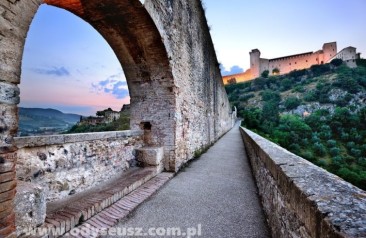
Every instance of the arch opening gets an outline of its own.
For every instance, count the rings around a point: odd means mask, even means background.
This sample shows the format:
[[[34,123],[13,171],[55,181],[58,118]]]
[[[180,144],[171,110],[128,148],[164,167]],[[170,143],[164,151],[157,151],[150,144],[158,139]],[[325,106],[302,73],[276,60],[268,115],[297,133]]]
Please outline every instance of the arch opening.
[[[44,4],[39,7],[28,33],[23,54],[20,90],[21,92],[20,99],[18,136],[29,136],[59,134],[68,131],[68,133],[78,133],[111,130],[125,130],[129,128],[129,120],[128,109],[121,113],[121,106],[130,103],[127,83],[121,65],[110,46],[98,32],[83,20],[71,13],[59,8]]]
[[[131,129],[139,130],[142,122],[149,122],[151,131],[148,144],[152,146],[159,146],[164,148],[164,165],[167,159],[174,157],[174,141],[175,123],[174,118],[175,92],[170,89],[174,87],[174,82],[167,53],[161,37],[152,19],[139,0],[111,0],[107,1],[91,0],[35,0],[30,4],[26,1],[20,1],[0,3],[0,7],[4,7],[12,11],[6,11],[5,19],[10,21],[2,24],[0,38],[2,46],[0,50],[1,67],[0,76],[0,127],[0,161],[2,161],[0,175],[5,174],[8,180],[0,184],[2,189],[5,185],[10,190],[8,199],[9,207],[6,212],[10,218],[6,220],[5,229],[1,229],[1,235],[10,236],[15,234],[14,200],[17,186],[16,175],[17,148],[13,139],[16,135],[18,127],[18,116],[19,90],[22,56],[26,37],[32,20],[41,4],[48,4],[68,11],[76,15],[92,26],[98,33],[102,35],[112,49],[120,63],[125,73],[131,100],[131,119],[130,123]],[[32,212],[32,217],[36,216]],[[40,159],[44,157],[40,155]]]

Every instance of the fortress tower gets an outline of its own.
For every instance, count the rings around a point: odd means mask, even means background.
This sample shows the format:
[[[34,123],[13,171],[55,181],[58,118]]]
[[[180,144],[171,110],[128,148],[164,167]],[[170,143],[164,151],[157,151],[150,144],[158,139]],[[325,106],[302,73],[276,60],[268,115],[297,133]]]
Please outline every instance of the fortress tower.
[[[249,53],[250,55],[250,67],[251,73],[253,78],[259,77],[260,73],[260,57],[261,53],[258,49],[254,49]]]
[[[328,63],[333,57],[337,55],[337,43],[335,42],[331,42],[329,43],[325,43],[323,46],[323,62],[319,61],[319,64]]]

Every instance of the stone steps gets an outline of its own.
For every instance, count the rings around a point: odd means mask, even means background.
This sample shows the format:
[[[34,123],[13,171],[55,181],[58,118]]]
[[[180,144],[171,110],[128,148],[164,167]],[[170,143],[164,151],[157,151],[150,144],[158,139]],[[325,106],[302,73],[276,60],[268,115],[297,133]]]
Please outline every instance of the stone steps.
[[[47,231],[47,234],[40,234],[21,237],[38,237],[47,238],[64,236],[67,237],[74,237],[68,232],[77,227],[74,231],[89,228],[98,229],[111,227],[127,215],[142,202],[153,194],[159,188],[173,176],[173,173],[162,173],[157,175],[157,170],[153,167],[139,168],[127,173],[123,174],[118,178],[106,183],[102,187],[80,194],[69,199],[58,203],[52,203],[48,205],[45,223],[39,228],[43,231]],[[97,237],[92,234],[84,237]],[[81,233],[76,237],[83,237]]]

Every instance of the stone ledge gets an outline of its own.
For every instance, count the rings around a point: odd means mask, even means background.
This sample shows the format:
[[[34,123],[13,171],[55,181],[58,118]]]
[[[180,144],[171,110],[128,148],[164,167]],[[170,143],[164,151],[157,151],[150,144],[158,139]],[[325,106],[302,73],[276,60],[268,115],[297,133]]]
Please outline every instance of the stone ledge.
[[[159,166],[161,163],[163,159],[164,151],[163,147],[141,147],[143,148],[136,149],[136,158],[139,162],[143,163],[144,166]]]
[[[254,173],[262,200],[263,206],[267,216],[274,237],[283,236],[291,236],[291,234],[296,234],[300,236],[321,237],[366,237],[366,192],[356,187],[336,176],[295,155],[281,147],[246,129],[241,128],[241,132],[245,143],[248,156],[251,162]]]
[[[143,136],[143,130],[127,130],[125,131],[101,132],[91,133],[71,134],[59,135],[41,136],[19,137],[14,138],[16,144],[18,148],[37,147],[41,146],[54,145],[87,141],[99,140],[112,139],[118,139],[139,136]]]

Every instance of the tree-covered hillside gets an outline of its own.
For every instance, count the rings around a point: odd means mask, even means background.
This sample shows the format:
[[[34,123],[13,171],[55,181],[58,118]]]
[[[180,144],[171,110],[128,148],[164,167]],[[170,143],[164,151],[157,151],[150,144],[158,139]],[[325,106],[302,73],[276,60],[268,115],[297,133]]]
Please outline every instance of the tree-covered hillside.
[[[322,167],[361,188],[366,191],[366,67],[360,66],[352,70],[337,60],[329,64],[312,66],[309,70],[294,71],[286,75],[268,77],[265,73],[261,77],[249,82],[234,84],[226,86],[230,102],[238,108],[238,116],[244,118],[242,125],[262,135],[298,155]]]
[[[78,122],[80,118],[80,115],[63,113],[57,110],[53,109],[29,108],[25,108],[19,107],[19,136],[35,135],[56,134],[62,133],[70,128]]]

